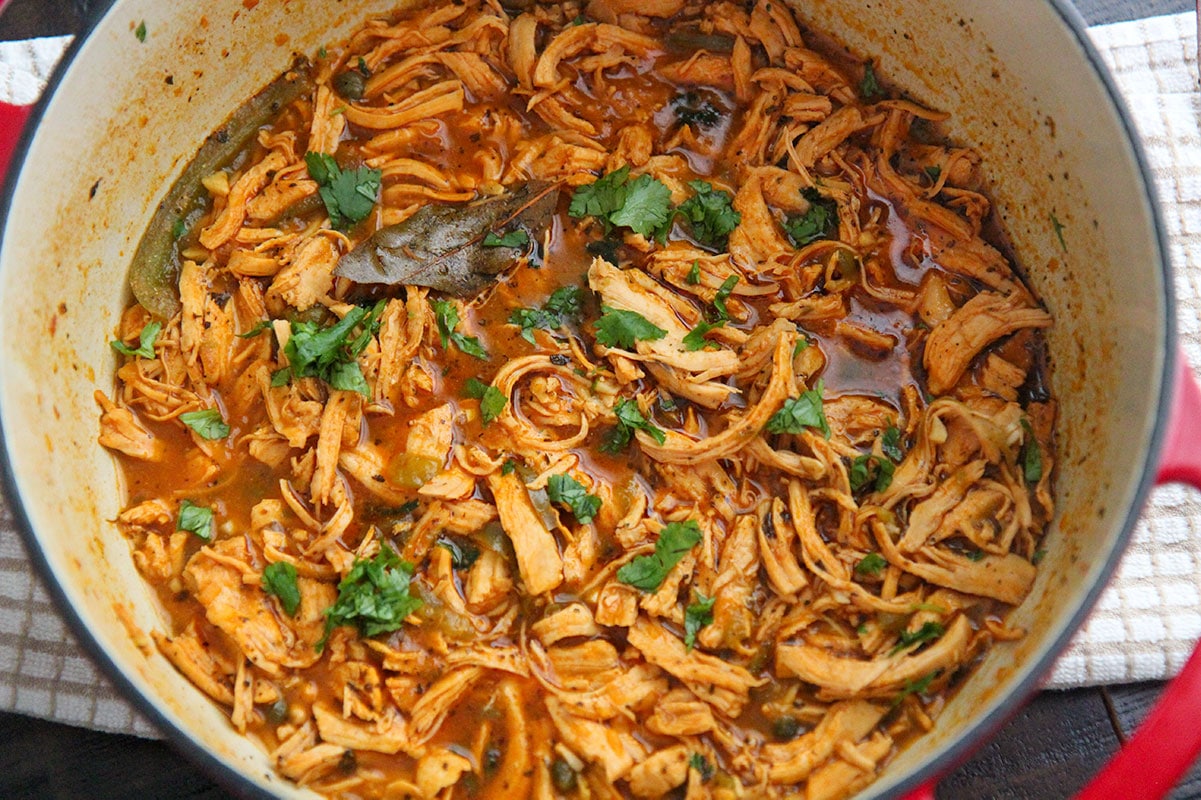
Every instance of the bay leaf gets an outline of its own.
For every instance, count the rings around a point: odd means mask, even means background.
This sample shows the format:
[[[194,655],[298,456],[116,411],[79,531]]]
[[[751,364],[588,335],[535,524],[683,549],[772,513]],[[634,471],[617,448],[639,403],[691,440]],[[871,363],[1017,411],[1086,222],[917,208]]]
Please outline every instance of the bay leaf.
[[[541,239],[541,231],[549,226],[558,201],[560,187],[558,183],[532,182],[512,192],[462,205],[432,204],[424,207],[403,222],[382,229],[341,258],[334,273],[359,283],[426,286],[458,297],[469,297],[481,291],[512,265],[520,253],[516,248],[484,246],[483,241],[489,232],[501,235],[520,228],[527,233],[532,246]]]

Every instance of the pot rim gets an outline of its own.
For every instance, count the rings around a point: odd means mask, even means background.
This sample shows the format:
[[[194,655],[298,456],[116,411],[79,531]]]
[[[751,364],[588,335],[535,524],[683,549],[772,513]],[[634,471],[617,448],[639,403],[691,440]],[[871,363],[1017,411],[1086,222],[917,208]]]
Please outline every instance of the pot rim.
[[[990,708],[964,727],[965,734],[886,786],[888,796],[903,796],[951,771],[997,733],[1035,694],[1054,663],[1091,612],[1103,590],[1107,587],[1129,542],[1155,480],[1155,473],[1166,436],[1171,402],[1175,392],[1175,358],[1177,346],[1176,301],[1168,240],[1153,176],[1133,118],[1113,78],[1087,34],[1087,24],[1070,0],[1044,0],[1065,24],[1095,76],[1100,79],[1134,157],[1154,235],[1166,318],[1163,322],[1162,364],[1156,412],[1138,486],[1124,513],[1118,533],[1102,567],[1070,618],[1061,621],[1062,630],[1022,667],[1025,675]],[[19,492],[0,412],[0,484],[29,557],[64,621],[95,663],[137,711],[147,717],[170,745],[225,789],[241,797],[266,800],[277,796],[206,748],[161,711],[158,701],[136,686],[79,615],[45,557]],[[0,253],[4,248],[16,183],[47,107],[85,42],[119,0],[99,0],[62,56],[32,111],[15,149],[0,194]],[[863,789],[861,800],[883,797],[884,781]]]

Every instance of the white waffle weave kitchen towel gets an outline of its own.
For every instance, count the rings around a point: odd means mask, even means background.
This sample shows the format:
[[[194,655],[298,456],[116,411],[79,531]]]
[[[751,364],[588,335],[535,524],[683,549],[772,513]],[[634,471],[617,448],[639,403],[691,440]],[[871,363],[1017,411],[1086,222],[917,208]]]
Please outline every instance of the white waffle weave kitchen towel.
[[[1201,498],[1194,491],[1168,486],[1155,491],[1117,576],[1088,622],[1058,662],[1048,685],[1057,688],[1163,679],[1178,672],[1201,633]],[[1201,366],[1201,111],[1194,16],[1189,13],[1091,28],[1091,37],[1115,75],[1142,134],[1159,189],[1177,275],[1180,323],[1185,350],[1194,368]],[[103,730],[154,736],[156,731],[128,705],[89,661],[65,627],[26,558],[9,513],[0,500],[0,709]],[[22,103],[35,99],[68,40],[60,38],[0,44],[0,100]]]

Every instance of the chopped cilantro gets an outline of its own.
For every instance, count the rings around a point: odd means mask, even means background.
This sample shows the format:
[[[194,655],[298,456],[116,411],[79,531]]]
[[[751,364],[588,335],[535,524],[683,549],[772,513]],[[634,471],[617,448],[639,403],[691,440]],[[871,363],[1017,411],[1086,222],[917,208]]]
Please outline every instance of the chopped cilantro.
[[[661,339],[666,335],[667,331],[656,326],[637,312],[604,307],[603,314],[595,323],[596,340],[602,345],[629,350],[633,348],[638,340],[651,341]]]
[[[715,191],[710,183],[703,181],[692,181],[688,185],[694,190],[695,194],[678,207],[678,213],[684,216],[690,224],[694,237],[702,244],[723,250],[729,236],[741,222],[741,214],[733,209],[731,195],[727,192],[719,190]]]
[[[443,349],[447,349],[452,342],[461,352],[482,360],[488,360],[489,356],[480,343],[477,337],[468,337],[460,333],[456,329],[460,321],[458,307],[452,301],[438,300],[430,300],[430,304],[434,309],[441,342]]]
[[[641,430],[647,433],[661,445],[666,441],[665,433],[650,422],[641,412],[636,401],[622,398],[614,409],[618,425],[606,435],[601,446],[602,451],[613,454],[619,453],[626,448],[633,437],[635,430]]]
[[[486,235],[482,242],[482,246],[489,247],[522,248],[526,247],[530,241],[529,234],[524,230],[519,228],[499,236],[495,232],[489,231]]]
[[[516,462],[512,459],[506,459],[502,466],[501,473],[506,476],[512,474],[516,468]]]
[[[547,495],[551,502],[565,506],[571,510],[577,521],[581,524],[588,524],[594,520],[601,506],[602,502],[599,497],[588,493],[585,487],[568,474],[557,474],[549,477],[547,485]]]
[[[929,176],[932,181],[937,182],[941,174],[941,167],[936,165],[924,167],[924,172]]]
[[[138,356],[150,359],[155,357],[154,345],[162,328],[161,322],[151,321],[144,326],[139,336],[139,344],[137,348],[130,348],[124,342],[117,340],[110,342],[113,348],[124,355],[131,357]]]
[[[893,462],[885,458],[869,454],[856,457],[852,462],[849,474],[851,492],[856,492],[865,486],[874,482],[874,491],[879,492],[885,491],[891,483],[895,468]]]
[[[685,280],[688,285],[694,286],[700,284],[700,275],[699,260],[694,260]]]
[[[249,330],[241,334],[237,334],[238,338],[249,339],[257,336],[264,331],[270,329],[272,326],[272,320],[262,320],[257,323]]]
[[[176,530],[192,532],[201,539],[207,542],[212,540],[214,529],[213,511],[209,508],[195,504],[185,498],[180,505],[177,519]]]
[[[901,691],[892,703],[893,709],[906,699],[910,695],[920,694],[924,693],[929,687],[941,670],[937,670],[915,681],[906,680],[906,681]]]
[[[937,639],[943,635],[945,631],[944,627],[939,622],[927,621],[916,631],[901,631],[900,640],[890,653],[891,656],[913,645],[932,641]]]
[[[697,126],[707,129],[717,125],[721,118],[721,110],[706,98],[701,96],[696,92],[690,91],[676,95],[671,102],[672,108],[679,123],[684,125]]]
[[[362,636],[369,637],[399,629],[408,616],[422,607],[422,600],[410,594],[410,582],[414,572],[413,565],[403,561],[388,545],[381,545],[380,552],[371,560],[357,559],[350,571],[338,586],[339,593],[335,604],[326,610],[325,633],[316,645],[317,652],[321,652],[335,628],[353,624]]]
[[[708,783],[714,776],[716,771],[713,765],[705,756],[698,752],[694,752],[690,755],[689,764],[690,768],[694,770],[699,774],[702,784]]]
[[[507,404],[507,397],[496,387],[472,377],[465,383],[464,392],[466,397],[479,400],[482,420],[486,426],[499,416]]]
[[[868,554],[855,565],[854,570],[857,574],[872,575],[878,575],[888,566],[888,562],[880,554],[872,552]]]
[[[456,569],[469,569],[476,561],[480,554],[479,548],[469,541],[464,541],[448,536],[442,536],[437,541],[435,545],[448,551],[451,555],[452,566]]]
[[[230,426],[225,422],[219,409],[205,409],[200,411],[187,412],[180,414],[179,419],[204,439],[211,440],[223,439],[229,436],[231,432]]]
[[[143,19],[135,29],[134,33],[139,42],[144,43],[147,38],[148,30],[145,22]]]
[[[186,220],[182,217],[178,217],[174,222],[172,226],[172,238],[176,240],[180,239],[187,231],[187,225]]]
[[[1050,213],[1050,220],[1055,234],[1062,250],[1066,253],[1068,250],[1063,234],[1066,226],[1063,225],[1054,213]]]
[[[894,462],[899,464],[903,460],[904,456],[901,444],[901,435],[900,431],[897,427],[890,425],[885,430],[882,438],[881,445],[882,453]]]
[[[687,334],[683,338],[684,349],[691,352],[701,350],[713,343],[704,337],[713,330],[724,326],[725,320],[712,323],[702,321]]]
[[[685,610],[685,644],[687,650],[691,650],[695,645],[696,636],[702,628],[712,623],[713,619],[713,609],[716,597],[707,598],[698,593],[696,602],[688,605]]]
[[[789,216],[784,225],[785,230],[796,246],[801,247],[819,239],[828,238],[837,222],[837,206],[835,202],[824,198],[814,188],[806,188],[801,193],[810,203],[810,209],[803,214]]]
[[[715,295],[713,303],[717,313],[717,320],[729,320],[729,315],[727,305],[727,301],[732,292],[739,280],[739,276],[735,275],[730,275],[722,284]]]
[[[1026,437],[1019,455],[1025,481],[1030,485],[1036,485],[1042,479],[1043,471],[1041,448],[1027,419],[1023,419],[1022,424]]]
[[[986,553],[982,550],[977,549],[972,551],[967,554],[968,559],[974,562],[978,562],[984,559]]]
[[[385,301],[381,300],[371,309],[356,306],[350,309],[343,318],[326,329],[311,321],[291,321],[291,335],[283,350],[289,365],[272,376],[272,386],[285,385],[293,379],[307,377],[319,377],[336,390],[353,391],[366,396],[371,393],[357,360],[379,328],[379,319],[385,307]]]
[[[793,349],[793,358],[796,358],[810,346],[810,341],[803,335],[798,337]]]
[[[617,573],[618,580],[646,592],[655,592],[666,578],[668,574],[690,550],[703,540],[703,535],[697,523],[691,519],[683,523],[677,522],[670,523],[663,528],[656,542],[654,554],[640,556],[622,566]]]
[[[1041,548],[1035,551],[1031,559],[1031,563],[1036,566],[1045,558],[1047,551]]]
[[[819,379],[814,388],[803,393],[798,397],[785,400],[783,407],[770,418],[766,427],[767,432],[775,434],[785,433],[799,434],[807,427],[821,430],[827,440],[832,433],[825,415],[822,400],[825,382]]]
[[[299,607],[301,598],[297,582],[297,570],[291,563],[280,561],[268,565],[262,572],[261,581],[262,588],[269,594],[276,596],[285,612],[290,616],[294,616]]]
[[[566,319],[579,316],[583,301],[582,289],[575,286],[566,286],[555,290],[541,308],[516,308],[510,315],[508,322],[522,328],[521,336],[533,345],[535,341],[533,333],[534,329],[553,330],[560,328]]]
[[[378,169],[364,167],[343,171],[332,155],[310,152],[305,154],[305,160],[310,176],[318,184],[320,196],[326,208],[331,224],[335,229],[344,230],[366,218],[371,212],[377,202],[381,186],[382,174]]]
[[[591,215],[601,220],[607,233],[615,227],[626,227],[648,238],[661,238],[665,236],[672,217],[670,188],[650,175],[643,174],[630,181],[628,166],[606,175],[591,183],[575,189],[569,208],[569,214],[576,219]]]
[[[883,94],[876,75],[872,61],[865,62],[863,77],[859,86],[861,95],[866,99],[871,99]]]

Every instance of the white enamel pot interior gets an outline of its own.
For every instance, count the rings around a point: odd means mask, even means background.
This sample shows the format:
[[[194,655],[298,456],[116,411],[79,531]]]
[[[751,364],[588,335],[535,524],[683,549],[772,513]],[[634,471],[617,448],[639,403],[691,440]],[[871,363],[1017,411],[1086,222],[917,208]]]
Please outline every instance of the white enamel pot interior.
[[[234,732],[223,711],[214,706],[149,645],[148,632],[164,628],[164,617],[134,568],[127,545],[112,523],[122,500],[114,459],[97,444],[96,388],[111,392],[116,359],[108,344],[128,296],[125,279],[129,259],[156,203],[205,138],[232,110],[286,67],[294,51],[309,53],[344,36],[361,19],[394,6],[395,2],[117,0],[69,52],[14,163],[0,255],[0,418],[10,501],[23,524],[31,552],[81,638],[130,698],[196,761],[243,794],[311,796],[275,776],[266,754]],[[940,717],[935,731],[901,754],[863,797],[894,796],[945,769],[1000,723],[1032,691],[1109,576],[1150,483],[1168,387],[1172,330],[1170,283],[1147,173],[1113,90],[1066,0],[889,2],[815,0],[797,4],[807,25],[833,34],[920,102],[952,114],[954,137],[979,147],[1006,227],[1033,285],[1057,319],[1049,337],[1059,409],[1058,512],[1033,594],[1012,619],[1029,632],[1021,642],[995,647]],[[1062,224],[1066,253],[1052,229],[1052,215]],[[143,20],[148,34],[142,44],[133,33]]]

